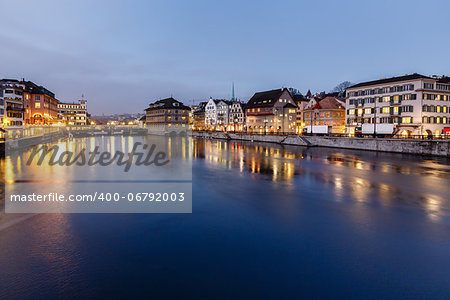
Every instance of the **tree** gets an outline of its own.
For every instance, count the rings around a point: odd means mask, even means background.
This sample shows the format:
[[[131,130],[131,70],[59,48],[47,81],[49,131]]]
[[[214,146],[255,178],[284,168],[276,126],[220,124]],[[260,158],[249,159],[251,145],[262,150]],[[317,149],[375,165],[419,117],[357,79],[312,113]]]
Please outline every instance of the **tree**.
[[[348,81],[345,81],[341,83],[336,86],[333,90],[333,92],[339,92],[341,93],[345,91],[346,89],[347,88],[353,85],[352,83]]]

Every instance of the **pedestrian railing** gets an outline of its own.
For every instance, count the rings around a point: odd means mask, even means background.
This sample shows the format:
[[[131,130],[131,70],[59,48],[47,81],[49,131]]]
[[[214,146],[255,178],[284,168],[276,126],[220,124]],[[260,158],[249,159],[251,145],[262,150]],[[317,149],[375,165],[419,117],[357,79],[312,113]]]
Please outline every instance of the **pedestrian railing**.
[[[376,135],[378,136],[370,135],[364,135],[356,136],[351,134],[343,133],[316,134],[300,134],[289,132],[272,132],[262,133],[260,132],[226,131],[200,130],[193,130],[193,132],[206,133],[223,133],[241,135],[263,135],[286,136],[290,135],[305,136],[320,136],[331,137],[354,138],[365,139],[369,138],[386,139],[402,139],[409,140],[407,139],[426,140],[450,140],[450,134],[435,136],[437,135],[407,135],[409,136],[401,135]]]

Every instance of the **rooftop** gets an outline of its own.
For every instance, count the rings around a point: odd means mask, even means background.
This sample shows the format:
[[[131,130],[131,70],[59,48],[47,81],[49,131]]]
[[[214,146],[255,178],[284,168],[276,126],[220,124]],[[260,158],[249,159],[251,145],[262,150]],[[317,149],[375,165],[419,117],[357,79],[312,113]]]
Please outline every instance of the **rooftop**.
[[[273,106],[278,99],[280,98],[283,93],[285,89],[284,88],[282,89],[278,89],[260,92],[255,93],[252,97],[247,103],[247,107],[260,107]]]
[[[172,97],[168,98],[162,99],[150,104],[148,108],[144,110],[158,109],[162,108],[167,109],[179,108],[180,109],[191,110],[191,108],[187,106],[186,106],[181,102],[177,100]]]
[[[416,73],[408,75],[387,78],[377,80],[364,82],[353,85],[348,88],[349,89],[360,87],[361,87],[384,84],[398,82],[414,80],[419,79],[433,79],[433,78]]]

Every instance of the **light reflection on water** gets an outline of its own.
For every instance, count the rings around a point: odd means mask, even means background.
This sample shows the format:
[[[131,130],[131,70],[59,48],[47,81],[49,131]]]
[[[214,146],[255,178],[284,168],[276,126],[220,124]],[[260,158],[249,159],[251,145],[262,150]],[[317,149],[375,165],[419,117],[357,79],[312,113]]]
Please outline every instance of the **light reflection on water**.
[[[404,208],[415,210],[428,216],[431,221],[450,221],[450,201],[447,196],[450,192],[450,171],[449,160],[445,158],[425,158],[394,154],[341,150],[321,148],[306,148],[291,146],[282,146],[271,144],[254,144],[249,142],[212,140],[194,140],[194,158],[203,159],[211,166],[215,168],[239,169],[241,172],[265,175],[260,178],[269,178],[273,181],[282,182],[286,184],[303,185],[312,178],[315,182],[320,182],[323,188],[333,190],[334,198],[329,200],[359,203],[375,206],[379,205],[387,209]]]

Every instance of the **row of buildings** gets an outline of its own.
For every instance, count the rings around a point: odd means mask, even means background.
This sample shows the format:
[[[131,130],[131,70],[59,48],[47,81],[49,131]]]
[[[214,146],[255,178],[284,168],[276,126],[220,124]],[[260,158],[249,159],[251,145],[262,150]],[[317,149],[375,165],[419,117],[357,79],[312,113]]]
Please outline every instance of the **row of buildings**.
[[[0,120],[1,128],[6,129],[16,129],[21,128],[25,125],[88,125],[87,100],[80,100],[76,103],[66,103],[58,100],[53,92],[30,81],[10,79],[0,79]]]
[[[283,88],[255,93],[246,103],[236,100],[233,95],[232,100],[220,99],[210,99],[190,108],[171,97],[154,102],[146,111],[145,123],[149,126],[167,131],[174,127],[186,128],[191,126],[193,130],[201,130],[258,133],[301,133],[306,126],[315,125],[328,125],[332,134],[356,134],[364,124],[392,124],[394,135],[410,136],[414,135],[435,136],[450,134],[450,78],[446,76],[427,76],[416,74],[394,77],[359,83],[348,87],[344,92],[312,95],[310,91],[304,95],[293,89]]]

